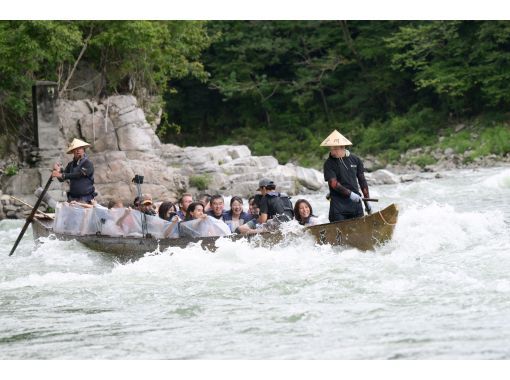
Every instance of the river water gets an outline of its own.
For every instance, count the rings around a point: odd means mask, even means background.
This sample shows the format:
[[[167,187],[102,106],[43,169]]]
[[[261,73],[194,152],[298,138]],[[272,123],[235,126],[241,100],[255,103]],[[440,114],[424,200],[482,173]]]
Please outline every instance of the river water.
[[[251,247],[247,242],[220,241],[220,248],[213,254],[195,246],[149,254],[136,262],[121,264],[87,249],[78,243],[47,240],[36,249],[30,228],[12,258],[8,254],[23,225],[22,221],[6,220],[0,221],[0,359],[410,359],[510,359],[510,167],[488,169],[445,172],[441,178],[410,183],[372,187],[371,195],[381,200],[373,206],[378,209],[394,202],[400,206],[401,214],[392,241],[374,252],[364,253],[354,249],[314,245],[306,236],[272,249]],[[328,203],[322,194],[306,195],[322,220],[326,221]]]

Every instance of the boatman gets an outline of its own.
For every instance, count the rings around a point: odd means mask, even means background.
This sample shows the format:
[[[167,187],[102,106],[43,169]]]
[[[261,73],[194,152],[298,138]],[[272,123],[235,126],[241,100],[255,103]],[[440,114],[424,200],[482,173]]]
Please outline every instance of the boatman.
[[[338,221],[355,218],[363,216],[362,201],[361,192],[365,198],[369,198],[369,191],[367,182],[364,175],[364,168],[361,159],[348,151],[345,147],[353,144],[335,129],[320,145],[329,147],[330,151],[329,157],[324,164],[324,179],[328,182],[330,193],[330,203],[329,218],[330,222]],[[372,212],[368,202],[364,202],[368,213]]]
[[[75,138],[68,147],[67,152],[69,154],[73,154],[73,159],[64,170],[59,162],[55,163],[52,173],[52,176],[56,178],[61,182],[69,180],[70,184],[70,189],[67,193],[68,202],[75,201],[85,203],[91,203],[91,202],[97,194],[94,187],[94,168],[92,162],[90,161],[85,153],[85,148],[90,147],[90,145],[84,141]]]

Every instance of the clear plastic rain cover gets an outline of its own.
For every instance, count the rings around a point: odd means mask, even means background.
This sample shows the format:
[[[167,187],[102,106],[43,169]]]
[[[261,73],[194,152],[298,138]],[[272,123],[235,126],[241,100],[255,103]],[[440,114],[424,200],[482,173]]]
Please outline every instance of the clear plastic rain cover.
[[[179,230],[177,222],[168,222],[156,216],[145,215],[139,211],[126,208],[120,208],[108,209],[99,205],[89,208],[84,208],[80,206],[63,202],[57,204],[55,215],[54,231],[58,233],[82,236],[87,235],[94,235],[98,234],[117,237],[143,237],[143,231],[142,227],[144,218],[147,224],[147,232],[157,239],[166,238],[175,238],[179,237]]]
[[[227,224],[208,215],[206,218],[187,221],[181,222],[179,228],[181,237],[192,237],[223,236],[231,234],[230,229]]]

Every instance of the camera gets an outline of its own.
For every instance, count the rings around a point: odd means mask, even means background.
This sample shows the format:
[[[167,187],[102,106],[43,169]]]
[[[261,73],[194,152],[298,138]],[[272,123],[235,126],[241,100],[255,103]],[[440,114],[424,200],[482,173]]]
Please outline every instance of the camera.
[[[136,174],[134,178],[133,177],[132,182],[136,183],[137,184],[143,184],[143,181],[144,177],[140,175],[138,175]]]

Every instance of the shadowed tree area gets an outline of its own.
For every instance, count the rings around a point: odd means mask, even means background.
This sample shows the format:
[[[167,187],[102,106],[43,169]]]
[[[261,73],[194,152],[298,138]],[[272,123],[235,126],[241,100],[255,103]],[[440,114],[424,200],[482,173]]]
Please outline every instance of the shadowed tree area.
[[[20,136],[30,141],[30,87],[37,79],[58,81],[61,97],[67,97],[70,80],[81,63],[87,63],[100,73],[101,87],[95,97],[121,93],[134,93],[141,103],[164,110],[158,133],[162,141],[184,145],[247,144],[256,155],[274,155],[282,163],[293,161],[308,166],[319,166],[325,151],[318,148],[319,142],[335,128],[352,139],[359,154],[376,154],[385,161],[394,161],[406,150],[426,145],[449,146],[458,151],[470,149],[474,156],[493,153],[501,155],[510,153],[510,130],[507,110],[510,104],[510,93],[507,89],[510,72],[510,22],[505,21],[181,21],[0,21],[0,125],[5,153]],[[454,133],[454,127],[462,123],[469,125],[460,133]]]

